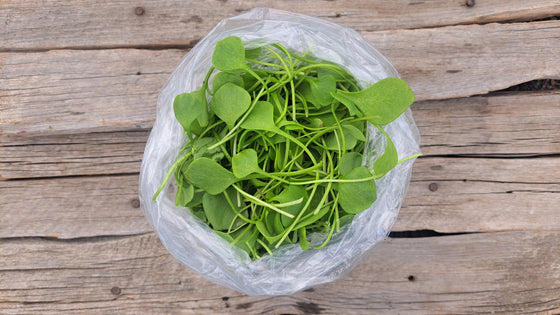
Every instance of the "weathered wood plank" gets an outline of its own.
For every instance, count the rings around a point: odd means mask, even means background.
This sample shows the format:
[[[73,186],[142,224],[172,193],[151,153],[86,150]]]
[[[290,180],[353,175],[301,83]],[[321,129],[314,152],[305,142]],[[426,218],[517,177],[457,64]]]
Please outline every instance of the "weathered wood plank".
[[[560,246],[560,234],[556,232],[506,232],[412,239],[392,239],[377,246],[367,258],[342,280],[290,296],[271,298],[249,297],[211,283],[178,263],[162,247],[154,234],[130,237],[73,241],[57,241],[38,239],[0,240],[0,304],[5,314],[28,313],[54,314],[63,311],[69,313],[92,312],[128,314],[176,313],[181,314],[206,313],[259,314],[263,313],[330,314],[350,313],[355,314],[383,313],[432,314],[516,313],[560,310]]]
[[[62,131],[84,130],[119,130],[151,127],[155,118],[155,111],[158,91],[186,52],[179,50],[147,51],[149,50],[125,49],[121,50],[80,51],[53,51],[37,53],[10,53],[0,54],[0,131],[4,134],[39,133],[54,133]]]
[[[1,49],[29,49],[63,47],[166,45],[195,42],[205,35],[221,20],[256,7],[266,7],[293,11],[319,17],[363,31],[405,28],[422,28],[447,25],[537,19],[560,14],[560,6],[556,0],[525,1],[521,0],[477,1],[474,7],[467,7],[464,0],[440,0],[424,1],[404,0],[371,2],[366,0],[310,1],[303,2],[266,0],[262,1],[251,0],[209,1],[183,1],[175,0],[139,2],[128,0],[106,2],[101,6],[94,2],[82,0],[69,2],[57,0],[42,1],[40,9],[33,0],[19,1],[2,1],[0,7],[0,37]],[[143,9],[137,13],[134,9],[140,5]]]
[[[0,181],[0,237],[49,236],[60,238],[69,238],[104,235],[122,235],[142,233],[152,230],[139,207],[138,194],[138,175],[126,175],[124,176],[109,176],[11,181]]]
[[[0,131],[4,134],[56,132],[74,130],[103,130],[129,127],[146,128],[153,122],[158,91],[184,54],[183,50],[165,50],[161,51],[128,49],[109,50],[61,50],[36,53],[0,53],[1,70],[0,75]],[[495,24],[480,26],[461,26],[431,29],[367,32],[366,37],[390,59],[415,91],[418,100],[448,98],[481,94],[534,79],[559,76],[560,44],[560,20],[539,23]],[[516,40],[511,40],[514,33]]]
[[[413,104],[412,110],[421,135],[422,152],[427,155],[522,155],[547,155],[560,153],[560,90],[550,92],[508,93],[489,96],[474,97],[435,101],[424,101]]]
[[[560,50],[556,49],[560,44],[560,21],[529,23],[473,25],[465,26],[447,27],[436,29],[396,30],[364,33],[365,38],[370,42],[389,59],[404,79],[408,81],[419,99],[432,99],[467,96],[498,90],[536,79],[547,78],[560,78]]]
[[[415,164],[412,179],[406,199],[394,227],[395,231],[428,229],[444,232],[527,230],[560,230],[560,213],[557,208],[560,203],[560,174],[552,170],[560,170],[560,158],[520,159],[425,158],[421,158]],[[0,237],[19,237],[55,235],[60,238],[71,238],[100,235],[120,235],[146,233],[150,228],[140,209],[133,208],[138,194],[138,175],[124,176],[77,177],[34,180],[22,180],[0,181]]]
[[[560,169],[560,157],[532,159],[475,159],[453,158],[431,158],[419,159],[413,170],[412,182],[395,226],[393,230],[411,230],[430,229],[443,232],[481,231],[534,230],[560,230],[560,173],[555,170]]]
[[[139,172],[141,162],[149,130],[140,129],[128,131],[98,132],[55,135],[46,134],[37,136],[29,136],[25,134],[8,136],[4,137],[3,142],[0,146],[0,179],[35,178],[63,176],[119,174],[124,173],[135,173]]]
[[[560,97],[560,92],[513,93],[507,95],[418,102],[413,105],[414,116],[422,137],[422,150],[425,155],[468,155],[487,156],[548,155],[560,153]],[[38,135],[19,134],[2,137],[0,156],[0,179],[30,178],[78,175],[93,175],[138,172],[148,132],[146,129],[128,131],[98,132],[71,134],[54,134],[46,133]]]

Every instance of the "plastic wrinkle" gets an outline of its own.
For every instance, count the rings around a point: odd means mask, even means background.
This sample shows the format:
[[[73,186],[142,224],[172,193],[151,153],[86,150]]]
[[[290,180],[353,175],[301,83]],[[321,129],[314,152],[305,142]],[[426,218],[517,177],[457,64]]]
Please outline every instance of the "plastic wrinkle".
[[[290,294],[339,279],[357,265],[377,243],[385,239],[393,226],[406,193],[412,170],[413,160],[402,163],[377,182],[378,199],[371,207],[357,215],[351,223],[341,229],[323,249],[302,251],[299,244],[281,246],[273,252],[273,256],[266,255],[255,262],[241,249],[233,247],[197,218],[187,209],[175,206],[175,182],[171,180],[153,204],[152,197],[187,140],[173,113],[173,100],[176,95],[199,89],[210,66],[213,49],[216,43],[223,38],[234,35],[239,36],[249,48],[278,42],[288,48],[301,54],[307,52],[316,58],[338,63],[352,73],[363,88],[386,77],[398,77],[398,73],[386,58],[376,50],[354,30],[323,20],[299,14],[269,9],[254,9],[246,13],[222,21],[184,57],[163,88],[158,98],[157,117],[146,146],[140,174],[140,202],[145,215],[168,251],[181,263],[212,281],[221,285],[252,296],[269,296]],[[409,109],[395,121],[384,127],[395,143],[400,159],[419,153],[420,136]],[[384,151],[385,141],[380,132],[370,125],[363,164],[372,170],[375,159]],[[326,235],[310,235],[311,247],[321,244]]]

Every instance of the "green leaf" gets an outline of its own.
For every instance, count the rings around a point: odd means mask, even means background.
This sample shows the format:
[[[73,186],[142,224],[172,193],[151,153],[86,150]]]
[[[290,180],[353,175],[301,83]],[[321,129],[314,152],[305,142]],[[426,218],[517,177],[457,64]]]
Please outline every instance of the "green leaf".
[[[246,49],[245,51],[245,55],[247,59],[257,59],[262,53],[262,47],[256,47],[258,48],[250,49]]]
[[[282,210],[296,216],[306,203],[308,196],[307,192],[304,186],[288,185],[282,192],[270,200],[275,201],[281,204],[300,201],[299,203],[286,207],[282,207]],[[286,216],[281,216],[281,221],[283,226],[287,227],[292,224],[295,218],[290,218]],[[270,203],[274,205],[276,203]]]
[[[216,45],[212,58],[212,63],[216,69],[227,72],[238,70],[244,70],[249,68],[246,63],[245,54],[245,49],[242,41],[239,37],[231,36],[226,38],[219,41]]]
[[[227,230],[235,219],[237,217],[224,195],[227,191],[226,190],[223,194],[213,195],[206,193],[203,197],[203,204],[204,212],[208,220],[212,226],[216,230]]]
[[[189,202],[193,199],[194,193],[194,188],[191,184],[185,183],[180,185],[179,184],[178,190],[176,196],[176,205],[184,207],[186,207]]]
[[[379,130],[385,135],[387,144],[384,153],[375,161],[374,166],[374,170],[375,174],[379,177],[383,176],[391,170],[397,165],[398,161],[398,154],[396,149],[392,141],[386,132],[382,128],[378,127]]]
[[[305,251],[309,249],[310,245],[310,243],[307,239],[306,234],[306,229],[304,228],[302,228],[298,230],[298,232],[299,240],[301,248]]]
[[[366,141],[366,139],[364,133],[358,129],[358,128],[353,125],[349,124],[343,124],[342,127],[343,131],[348,134],[352,136],[358,140],[359,141]]]
[[[267,223],[263,221],[259,221],[256,223],[256,227],[258,230],[265,238],[271,244],[279,240],[283,236],[280,232],[280,234],[274,234],[274,232],[269,230]],[[272,225],[271,228],[273,228]],[[271,214],[270,212],[269,215]],[[275,214],[277,213],[272,213]]]
[[[349,173],[355,168],[360,166],[362,165],[363,157],[360,153],[356,152],[348,152],[343,155],[340,159],[339,164],[339,172],[341,175],[345,175]]]
[[[305,80],[309,83],[310,93],[313,95],[314,105],[321,107],[330,105],[334,96],[330,95],[336,91],[336,80],[330,75],[326,75],[316,78],[310,77]]]
[[[342,179],[347,180],[371,178],[371,180],[356,182],[342,182],[338,183],[339,198],[338,202],[345,212],[352,214],[358,213],[370,207],[375,201],[377,197],[375,181],[368,169],[362,166],[360,166],[355,168],[347,174],[339,178]]]
[[[320,210],[316,215],[312,214],[312,213],[305,216],[302,220],[298,222],[294,228],[294,230],[298,230],[303,227],[305,227],[315,222],[316,222],[322,218],[329,212],[330,208],[330,206],[325,206],[320,209]]]
[[[352,221],[355,216],[355,214],[348,214],[341,217],[340,216],[339,223],[340,227],[341,227],[352,222]]]
[[[229,171],[213,160],[202,156],[201,158],[195,159],[189,166],[185,173],[187,180],[195,186],[200,188],[213,195],[219,194],[226,190],[229,186],[238,181],[238,179]]]
[[[341,95],[355,104],[366,117],[377,116],[368,120],[373,124],[378,125],[385,125],[393,121],[405,111],[413,103],[415,98],[413,92],[405,81],[397,78],[386,78],[378,82],[363,90],[356,92],[348,92],[337,90],[337,94]]]
[[[325,140],[326,146],[330,150],[338,151],[342,146],[342,139],[340,136],[340,130],[336,130],[329,134]],[[350,150],[354,148],[357,144],[357,140],[350,131],[346,130],[343,125],[343,132],[345,143],[345,148],[342,150]]]
[[[190,202],[186,204],[186,208],[187,207],[192,209],[201,205],[202,203],[202,199],[205,192],[201,191],[195,192],[197,191],[195,191],[192,198]]]
[[[226,83],[217,90],[210,102],[210,107],[215,114],[223,121],[225,122],[230,130],[234,127],[236,120],[240,118],[247,110],[251,104],[251,97],[246,90],[232,83]]]
[[[192,142],[192,147],[191,149],[193,153],[193,157],[196,159],[202,157],[207,157],[212,159],[218,162],[224,157],[224,154],[219,147],[214,148],[210,150],[207,149],[218,141],[214,138],[208,137],[202,137],[200,138],[195,138]]]
[[[183,127],[187,131],[192,131],[192,124],[196,119],[200,117],[206,112],[207,116],[207,105],[205,96],[204,91],[199,90],[189,93],[185,93],[177,95],[174,100],[173,105],[174,113],[177,120]]]
[[[246,118],[241,125],[242,128],[250,130],[254,130],[277,131],[278,129],[274,123],[273,114],[273,106],[271,103],[264,101],[258,101],[250,113]]]
[[[342,94],[340,93],[331,93],[331,94],[334,98],[345,106],[346,106],[350,115],[353,116],[362,117],[363,115],[354,103],[354,102],[349,99]]]
[[[207,223],[207,219],[205,214],[203,210],[198,210],[196,211],[192,211],[193,214],[201,220],[206,223]]]
[[[232,166],[233,174],[238,178],[243,178],[253,173],[261,173],[262,171],[258,164],[258,159],[257,152],[253,149],[247,149],[238,153],[232,157]]]
[[[225,72],[221,72],[217,74],[216,75],[212,82],[214,92],[218,90],[219,88],[227,83],[232,83],[243,88],[245,88],[244,82],[242,77],[236,74],[229,73]]]

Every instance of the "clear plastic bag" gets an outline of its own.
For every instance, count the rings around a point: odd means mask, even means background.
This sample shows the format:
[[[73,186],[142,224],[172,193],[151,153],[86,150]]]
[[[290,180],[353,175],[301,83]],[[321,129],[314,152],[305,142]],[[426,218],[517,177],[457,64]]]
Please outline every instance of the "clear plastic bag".
[[[175,183],[171,181],[153,204],[152,198],[177,156],[186,139],[181,126],[175,119],[173,111],[173,99],[178,94],[199,89],[210,66],[214,46],[221,39],[234,35],[242,39],[248,49],[277,42],[294,51],[301,53],[308,51],[316,58],[338,63],[354,75],[363,88],[386,77],[398,77],[398,73],[388,61],[354,30],[323,20],[299,14],[269,9],[254,9],[248,12],[221,22],[186,55],[163,88],[158,99],[157,118],[147,143],[140,173],[140,198],[143,211],[164,245],[171,254],[182,263],[212,281],[248,295],[257,296],[287,295],[341,278],[348,272],[380,241],[386,238],[396,219],[407,189],[411,174],[413,159],[402,163],[377,182],[378,199],[370,208],[358,214],[351,223],[343,227],[323,249],[303,251],[298,244],[281,246],[271,255],[252,261],[246,252],[230,244],[197,218],[187,209],[175,206]],[[384,128],[391,137],[399,153],[399,159],[419,153],[419,135],[410,110]],[[370,125],[363,164],[372,170],[375,159],[384,151],[385,137]],[[312,246],[319,244],[324,240],[325,235],[311,235]]]

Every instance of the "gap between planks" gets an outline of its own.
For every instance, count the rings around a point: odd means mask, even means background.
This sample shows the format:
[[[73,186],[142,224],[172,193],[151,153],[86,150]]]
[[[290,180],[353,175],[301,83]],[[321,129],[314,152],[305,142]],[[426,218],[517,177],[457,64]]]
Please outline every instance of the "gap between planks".
[[[154,50],[117,49],[113,50],[64,50],[25,54],[21,53],[0,53],[2,68],[0,75],[0,95],[3,99],[1,134],[44,133],[78,130],[102,130],[106,128],[149,128],[154,120],[158,92],[184,54],[183,50]],[[401,75],[411,86],[418,100],[448,99],[487,93],[536,79],[557,78],[560,70],[557,62],[560,58],[560,50],[554,48],[560,45],[560,20],[535,23],[528,23],[457,26],[434,29],[429,29],[365,32],[364,36],[390,60]],[[525,45],[516,45],[521,40]]]
[[[89,243],[66,243],[41,240],[24,240],[17,242],[0,242],[0,270],[4,270],[0,279],[1,305],[5,312],[24,311],[45,314],[66,311],[78,312],[91,307],[110,313],[134,313],[189,312],[255,314],[266,310],[276,313],[307,313],[338,314],[345,312],[368,314],[374,309],[381,313],[405,312],[409,314],[503,312],[507,313],[536,312],[548,309],[560,310],[560,287],[559,248],[560,234],[556,232],[524,232],[490,233],[414,239],[392,239],[378,244],[356,268],[340,280],[289,296],[279,297],[249,297],[212,283],[183,266],[167,253],[154,233],[132,237]]]
[[[515,21],[526,21],[560,15],[560,6],[556,0],[541,0],[537,3],[523,0],[501,0],[473,2],[474,6],[468,7],[465,0],[438,0],[424,1],[406,0],[384,1],[352,0],[322,1],[317,0],[302,2],[295,6],[289,1],[258,0],[200,1],[190,0],[184,1],[172,0],[144,3],[128,0],[107,3],[101,7],[91,2],[80,0],[62,5],[58,0],[42,1],[41,10],[36,10],[36,3],[31,0],[2,3],[0,13],[0,36],[4,49],[33,49],[37,47],[110,46],[152,45],[158,43],[173,45],[177,43],[193,42],[203,37],[221,20],[249,10],[255,7],[265,7],[288,10],[319,17],[362,31],[427,28],[453,25]],[[140,5],[141,11],[135,12]]]

